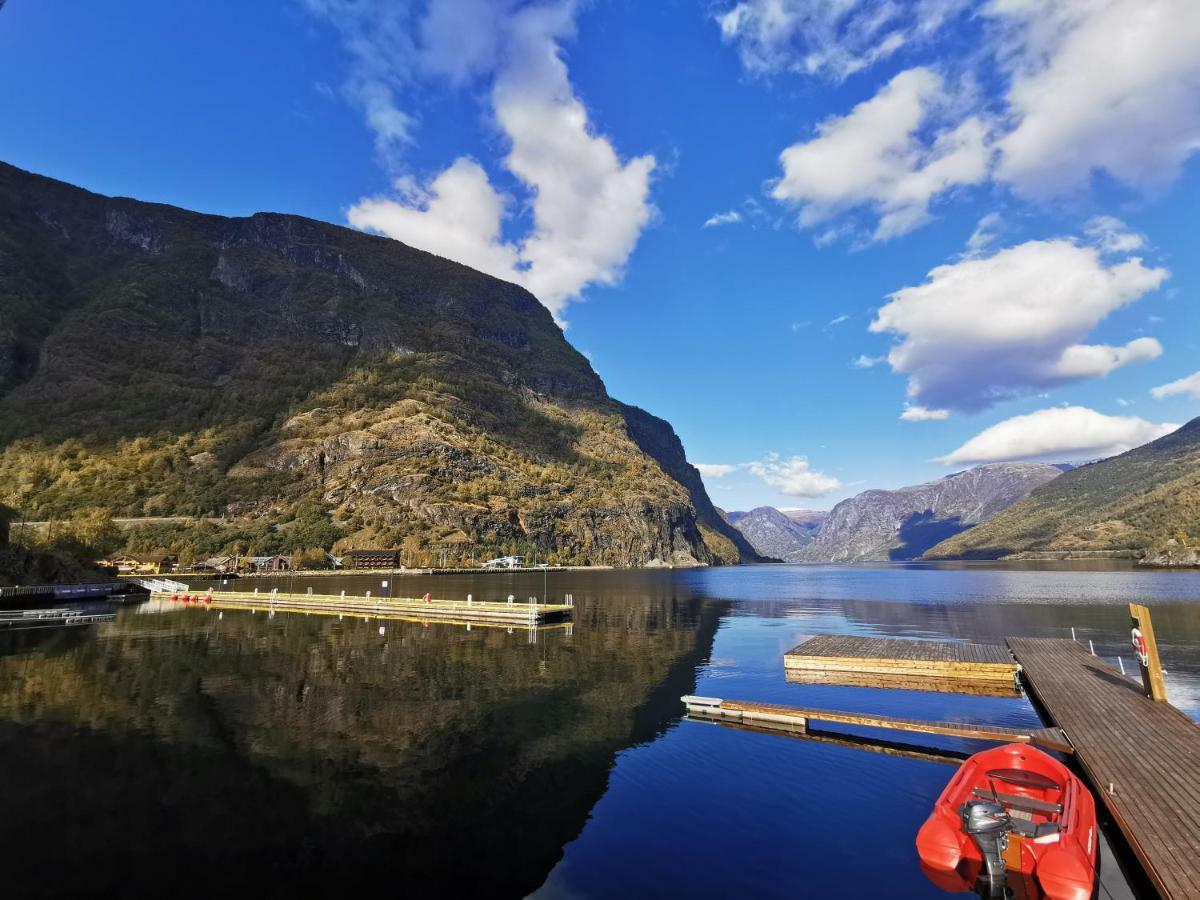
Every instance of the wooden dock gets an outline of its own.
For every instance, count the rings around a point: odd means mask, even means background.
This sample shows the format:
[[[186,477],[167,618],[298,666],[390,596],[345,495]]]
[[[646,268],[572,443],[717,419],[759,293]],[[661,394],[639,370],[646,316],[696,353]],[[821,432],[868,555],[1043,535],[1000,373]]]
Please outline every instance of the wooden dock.
[[[572,604],[552,604],[533,601],[491,602],[360,596],[231,591],[202,592],[183,595],[157,593],[152,596],[155,600],[182,602],[179,598],[186,596],[191,603],[218,609],[235,609],[259,611],[292,612],[449,622],[459,624],[492,624],[510,627],[527,627],[562,621],[573,616]]]
[[[925,641],[848,635],[817,635],[784,654],[785,670],[789,681],[982,694],[1013,695],[1017,693],[1017,664],[1007,649],[1000,645]]]
[[[913,733],[930,734],[1004,743],[1025,743],[1070,754],[1071,746],[1058,728],[1020,728],[963,722],[929,721],[867,713],[850,712],[693,696],[682,697],[689,716],[733,721],[781,731],[802,732],[807,730],[810,722],[832,723]]]
[[[1065,731],[1086,774],[1157,890],[1166,898],[1200,898],[1200,726],[1166,702],[1156,702],[1146,697],[1142,685],[1123,675],[1070,639],[1008,638],[1008,644],[1020,664],[1027,687],[1048,718]]]

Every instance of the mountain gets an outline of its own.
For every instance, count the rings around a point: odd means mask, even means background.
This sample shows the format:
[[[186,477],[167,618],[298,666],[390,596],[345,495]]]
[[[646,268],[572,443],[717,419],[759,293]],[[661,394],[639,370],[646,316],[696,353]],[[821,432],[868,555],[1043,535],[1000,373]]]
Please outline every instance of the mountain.
[[[728,512],[729,520],[746,538],[757,552],[763,556],[789,562],[798,561],[804,548],[812,542],[826,514],[822,512],[804,510],[782,511],[769,506],[762,506],[746,512]]]
[[[548,311],[526,290],[392,240],[295,216],[266,213],[232,219],[93,193],[0,164],[0,498],[22,509],[27,518],[54,519],[91,506],[132,517],[194,516],[195,524],[154,530],[153,540],[187,555],[208,553],[232,533],[207,520],[217,516],[238,523],[242,551],[273,552],[340,540],[340,547],[403,546],[409,560],[486,558],[504,552],[534,553],[550,562],[626,565],[731,563],[756,557],[747,542],[717,514],[668,423],[611,399],[587,360],[567,343]]]
[[[816,537],[801,553],[801,560],[831,562],[914,559],[945,539],[988,519],[1027,496],[1036,488],[1058,477],[1062,470],[1058,466],[1026,463],[1007,463],[981,466],[928,483],[894,490],[870,490],[835,505]]]
[[[1189,559],[1188,546],[1195,548],[1200,530],[1200,419],[1195,419],[1170,435],[1120,455],[1074,469],[1034,492],[1030,497],[976,529],[936,545],[927,556],[994,558],[1020,552],[1121,552],[1163,554],[1165,563]]]

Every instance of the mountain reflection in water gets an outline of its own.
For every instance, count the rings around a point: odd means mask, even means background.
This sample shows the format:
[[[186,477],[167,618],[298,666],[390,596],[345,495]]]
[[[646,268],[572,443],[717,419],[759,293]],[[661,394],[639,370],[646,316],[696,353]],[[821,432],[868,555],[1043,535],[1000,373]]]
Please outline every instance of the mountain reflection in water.
[[[573,629],[538,632],[294,615],[182,609],[156,614],[127,608],[113,625],[0,637],[0,746],[9,776],[0,782],[0,839],[14,861],[5,879],[12,896],[222,894],[264,885],[267,895],[332,896],[365,889],[412,896],[704,896],[769,895],[936,897],[916,864],[911,840],[950,771],[940,763],[681,720],[680,694],[691,693],[935,718],[957,718],[1026,725],[1038,720],[1025,698],[991,698],[786,683],[781,655],[806,635],[829,631],[989,641],[1011,634],[1069,635],[1071,626],[1102,655],[1127,655],[1125,597],[1151,602],[1175,701],[1196,717],[1200,701],[1200,574],[1047,569],[772,567],[682,572],[556,573],[547,577],[551,595],[570,590],[577,600]],[[543,576],[399,576],[402,592],[491,599],[543,593]],[[289,590],[377,591],[378,577],[277,581]],[[969,753],[979,745],[946,739],[942,750]]]

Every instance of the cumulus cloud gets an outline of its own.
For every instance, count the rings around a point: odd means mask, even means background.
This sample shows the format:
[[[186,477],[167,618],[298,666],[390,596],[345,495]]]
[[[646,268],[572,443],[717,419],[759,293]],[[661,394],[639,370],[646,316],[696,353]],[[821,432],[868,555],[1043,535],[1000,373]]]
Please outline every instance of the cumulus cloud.
[[[942,409],[931,409],[917,405],[906,404],[904,409],[899,418],[905,421],[916,422],[945,420],[949,418],[950,414],[948,410]]]
[[[935,34],[944,23],[968,6],[970,0],[921,0],[903,5],[892,0],[742,0],[718,13],[717,20],[723,39],[735,45],[745,69],[758,75],[784,71],[798,71],[840,80],[892,55],[905,46]]]
[[[741,213],[735,210],[731,210],[723,213],[717,213],[711,216],[704,222],[702,227],[707,228],[739,223],[743,220]]]
[[[812,469],[807,458],[803,456],[795,456],[785,459],[773,453],[760,460],[746,464],[746,468],[753,474],[785,495],[800,497],[816,497],[828,494],[841,487],[841,483],[837,478]]]
[[[998,177],[1030,195],[1059,194],[1086,184],[1097,170],[1134,186],[1158,186],[1174,180],[1184,160],[1200,147],[1200,57],[1200,5],[1193,0],[991,0],[984,12],[1006,30],[1001,57],[1012,73],[1006,101],[1013,128],[1000,139]]]
[[[425,187],[408,180],[397,181],[397,196],[364,199],[349,209],[348,218],[354,228],[374,231],[452,259],[497,277],[513,280],[519,258],[517,247],[500,240],[507,199],[494,189],[480,164],[468,158],[460,158]]]
[[[1167,397],[1185,394],[1200,398],[1200,372],[1163,385],[1153,388],[1150,392],[1155,399],[1163,399]]]
[[[1108,416],[1084,407],[1059,407],[1018,416],[989,427],[954,451],[937,460],[948,465],[959,465],[1020,460],[1037,461],[1074,461],[1112,456],[1167,435],[1178,428],[1178,424],[1156,424],[1137,417]]]
[[[716,464],[694,463],[692,464],[704,478],[721,478],[737,470],[740,466],[728,464]]]
[[[990,152],[986,144],[987,130],[981,119],[972,115],[953,127],[934,128],[938,110],[948,103],[942,77],[929,68],[915,68],[899,73],[873,97],[857,105],[849,114],[820,122],[815,138],[787,147],[780,156],[784,176],[772,187],[773,198],[799,206],[799,224],[805,228],[857,207],[868,207],[878,218],[873,239],[885,240],[907,233],[930,219],[929,206],[936,197],[958,186],[977,184],[987,177]]]
[[[564,0],[530,4],[509,0],[434,0],[424,7],[374,0],[306,0],[308,6],[338,26],[355,61],[352,80],[358,92],[374,92],[380,99],[375,115],[366,107],[368,122],[377,134],[386,129],[391,145],[411,138],[412,122],[392,104],[392,93],[419,77],[445,79],[457,85],[489,79],[492,119],[506,138],[507,152],[502,163],[528,193],[533,225],[526,235],[508,242],[502,237],[509,207],[477,162],[461,158],[423,186],[404,178],[393,195],[366,198],[348,211],[351,223],[472,265],[528,288],[560,319],[565,306],[589,285],[616,283],[642,232],[656,214],[648,196],[656,159],[648,155],[622,160],[610,139],[597,133],[586,108],[574,93],[562,55],[561,43],[574,35],[575,2]]]
[[[1169,274],[1165,269],[1147,267],[1138,257],[1107,263],[1096,248],[1061,239],[1027,242],[984,257],[964,259],[932,269],[925,283],[893,292],[870,326],[871,332],[896,334],[900,341],[887,356],[893,371],[908,376],[908,394],[914,403],[931,408],[976,412],[1002,400],[1105,374],[1121,366],[1157,357],[1163,350],[1155,339],[1141,338],[1119,347],[1082,343],[1095,326],[1113,311],[1132,303],[1162,284]]]

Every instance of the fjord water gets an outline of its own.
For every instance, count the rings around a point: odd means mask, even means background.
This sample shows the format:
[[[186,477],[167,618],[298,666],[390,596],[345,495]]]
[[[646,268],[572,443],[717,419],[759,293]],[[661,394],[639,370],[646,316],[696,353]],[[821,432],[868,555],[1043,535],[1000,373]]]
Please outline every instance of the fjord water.
[[[596,897],[686,896],[941,897],[918,868],[913,837],[953,768],[941,762],[867,750],[836,740],[781,736],[680,719],[684,693],[931,718],[1030,726],[1038,717],[1027,700],[786,683],[782,654],[809,635],[828,632],[996,642],[1009,635],[1071,636],[1129,667],[1127,601],[1152,606],[1172,702],[1200,718],[1200,572],[1159,572],[1064,564],[1022,567],[948,564],[933,566],[762,566],[729,569],[390,578],[393,593],[486,599],[572,592],[577,605],[573,628],[537,631],[198,609],[166,604],[122,610],[116,622],[91,629],[0,635],[0,750],[9,776],[0,780],[0,842],[15,861],[5,878],[15,895],[221,895],[254,885],[272,895],[329,896],[364,890],[405,896]],[[379,592],[379,577],[337,577],[274,581],[289,590]],[[981,745],[930,737],[913,742],[966,753]]]

